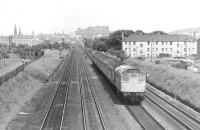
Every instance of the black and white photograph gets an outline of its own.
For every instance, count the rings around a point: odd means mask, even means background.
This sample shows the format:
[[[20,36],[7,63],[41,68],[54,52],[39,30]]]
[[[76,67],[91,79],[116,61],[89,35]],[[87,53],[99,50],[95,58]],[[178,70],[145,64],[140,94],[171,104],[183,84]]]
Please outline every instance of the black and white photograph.
[[[200,10],[200,1],[196,0],[1,0],[0,5],[0,130],[200,130],[200,20],[199,16]]]

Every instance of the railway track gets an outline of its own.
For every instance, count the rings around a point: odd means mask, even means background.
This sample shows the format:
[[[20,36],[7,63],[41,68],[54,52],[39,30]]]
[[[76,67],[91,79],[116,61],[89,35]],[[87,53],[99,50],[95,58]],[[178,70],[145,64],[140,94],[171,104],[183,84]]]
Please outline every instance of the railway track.
[[[67,101],[68,91],[70,83],[71,67],[73,58],[73,54],[74,52],[72,51],[70,56],[68,60],[67,61],[65,68],[62,74],[62,78],[60,80],[58,85],[51,102],[48,108],[47,107],[47,111],[41,126],[40,129],[41,130],[50,129],[57,130],[61,129],[63,117],[64,111],[65,106]]]
[[[90,80],[88,77],[88,76],[84,61],[81,58],[83,57],[80,57],[79,61],[80,61],[79,65],[80,81],[81,87],[80,92],[82,99],[81,97],[82,107],[83,118],[84,126],[84,130],[91,129],[101,129],[105,130],[107,129],[106,127],[102,113],[102,111],[98,100],[92,87],[94,85]],[[98,119],[97,117],[98,115]]]
[[[147,99],[153,103],[161,109],[172,117],[172,119],[173,119],[180,123],[184,128],[192,130],[193,129],[200,129],[200,123],[199,118],[192,114],[188,112],[179,106],[179,107],[177,106],[160,95],[158,95],[154,90],[153,92],[153,88],[149,87],[147,89],[146,95],[145,95]]]
[[[83,129],[86,130],[88,129],[87,123],[86,112],[85,104],[84,97],[83,86],[81,73],[80,70],[81,72],[80,68],[81,70],[80,62],[79,60],[78,64],[78,68],[79,82],[80,90],[81,104],[82,115],[83,125]]]
[[[158,123],[160,122],[156,122],[158,121],[154,119],[154,117],[149,114],[141,105],[137,105],[129,104],[124,103],[124,100],[120,100],[118,101],[122,103],[121,104],[125,105],[127,109],[130,113],[137,121],[140,125],[142,129],[147,130],[160,130],[165,129]],[[105,77],[104,81],[104,85],[108,86],[110,88],[114,90],[112,91],[116,92],[116,89],[110,82],[107,82],[108,81]],[[88,54],[88,58],[90,55],[91,54]],[[116,97],[116,93],[115,92],[115,95]],[[106,79],[106,82],[105,81]]]
[[[153,116],[148,113],[141,105],[135,105],[137,106],[131,105],[126,105],[126,107],[131,114],[138,122],[144,130],[164,130],[164,128],[159,124],[160,123],[156,121]]]

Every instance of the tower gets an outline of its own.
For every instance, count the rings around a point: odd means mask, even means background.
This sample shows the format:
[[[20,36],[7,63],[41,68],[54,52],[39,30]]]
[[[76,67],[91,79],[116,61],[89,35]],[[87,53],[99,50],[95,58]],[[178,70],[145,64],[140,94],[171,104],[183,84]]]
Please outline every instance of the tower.
[[[17,36],[17,28],[15,23],[14,32],[14,36]]]
[[[22,34],[21,32],[21,28],[19,28],[19,36],[23,35]]]
[[[34,36],[34,31],[32,31],[32,36]]]

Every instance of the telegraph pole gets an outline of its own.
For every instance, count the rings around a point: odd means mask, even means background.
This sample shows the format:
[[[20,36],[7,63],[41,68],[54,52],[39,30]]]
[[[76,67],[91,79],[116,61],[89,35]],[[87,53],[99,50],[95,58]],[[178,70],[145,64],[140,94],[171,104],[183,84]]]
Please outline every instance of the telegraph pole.
[[[152,43],[153,39],[151,42],[151,63],[152,61]]]
[[[152,44],[153,44],[153,36],[151,37],[151,41],[150,41],[151,43],[150,43],[151,44],[151,62],[152,62]],[[152,34],[153,35],[153,34]]]
[[[186,47],[186,60],[187,58],[187,54],[188,56],[187,52],[188,48],[187,47],[187,37],[185,41]]]
[[[94,30],[92,30],[92,38],[91,49],[93,49],[94,36]]]

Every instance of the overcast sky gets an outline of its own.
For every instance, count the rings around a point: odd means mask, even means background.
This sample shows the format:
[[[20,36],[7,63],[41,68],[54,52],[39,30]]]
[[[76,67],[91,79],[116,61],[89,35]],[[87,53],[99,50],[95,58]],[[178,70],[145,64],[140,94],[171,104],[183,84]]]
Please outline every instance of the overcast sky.
[[[128,29],[135,30],[140,29],[146,32],[150,32],[156,30],[161,30],[169,32],[179,29],[185,28],[200,27],[200,0],[0,0],[0,34],[7,35],[13,34],[13,29],[15,24],[20,27],[23,34],[29,33],[30,34],[32,30],[36,33],[47,33],[60,32],[64,31],[67,33],[75,31],[78,27],[83,28],[90,26],[109,26],[111,31],[119,29]]]

